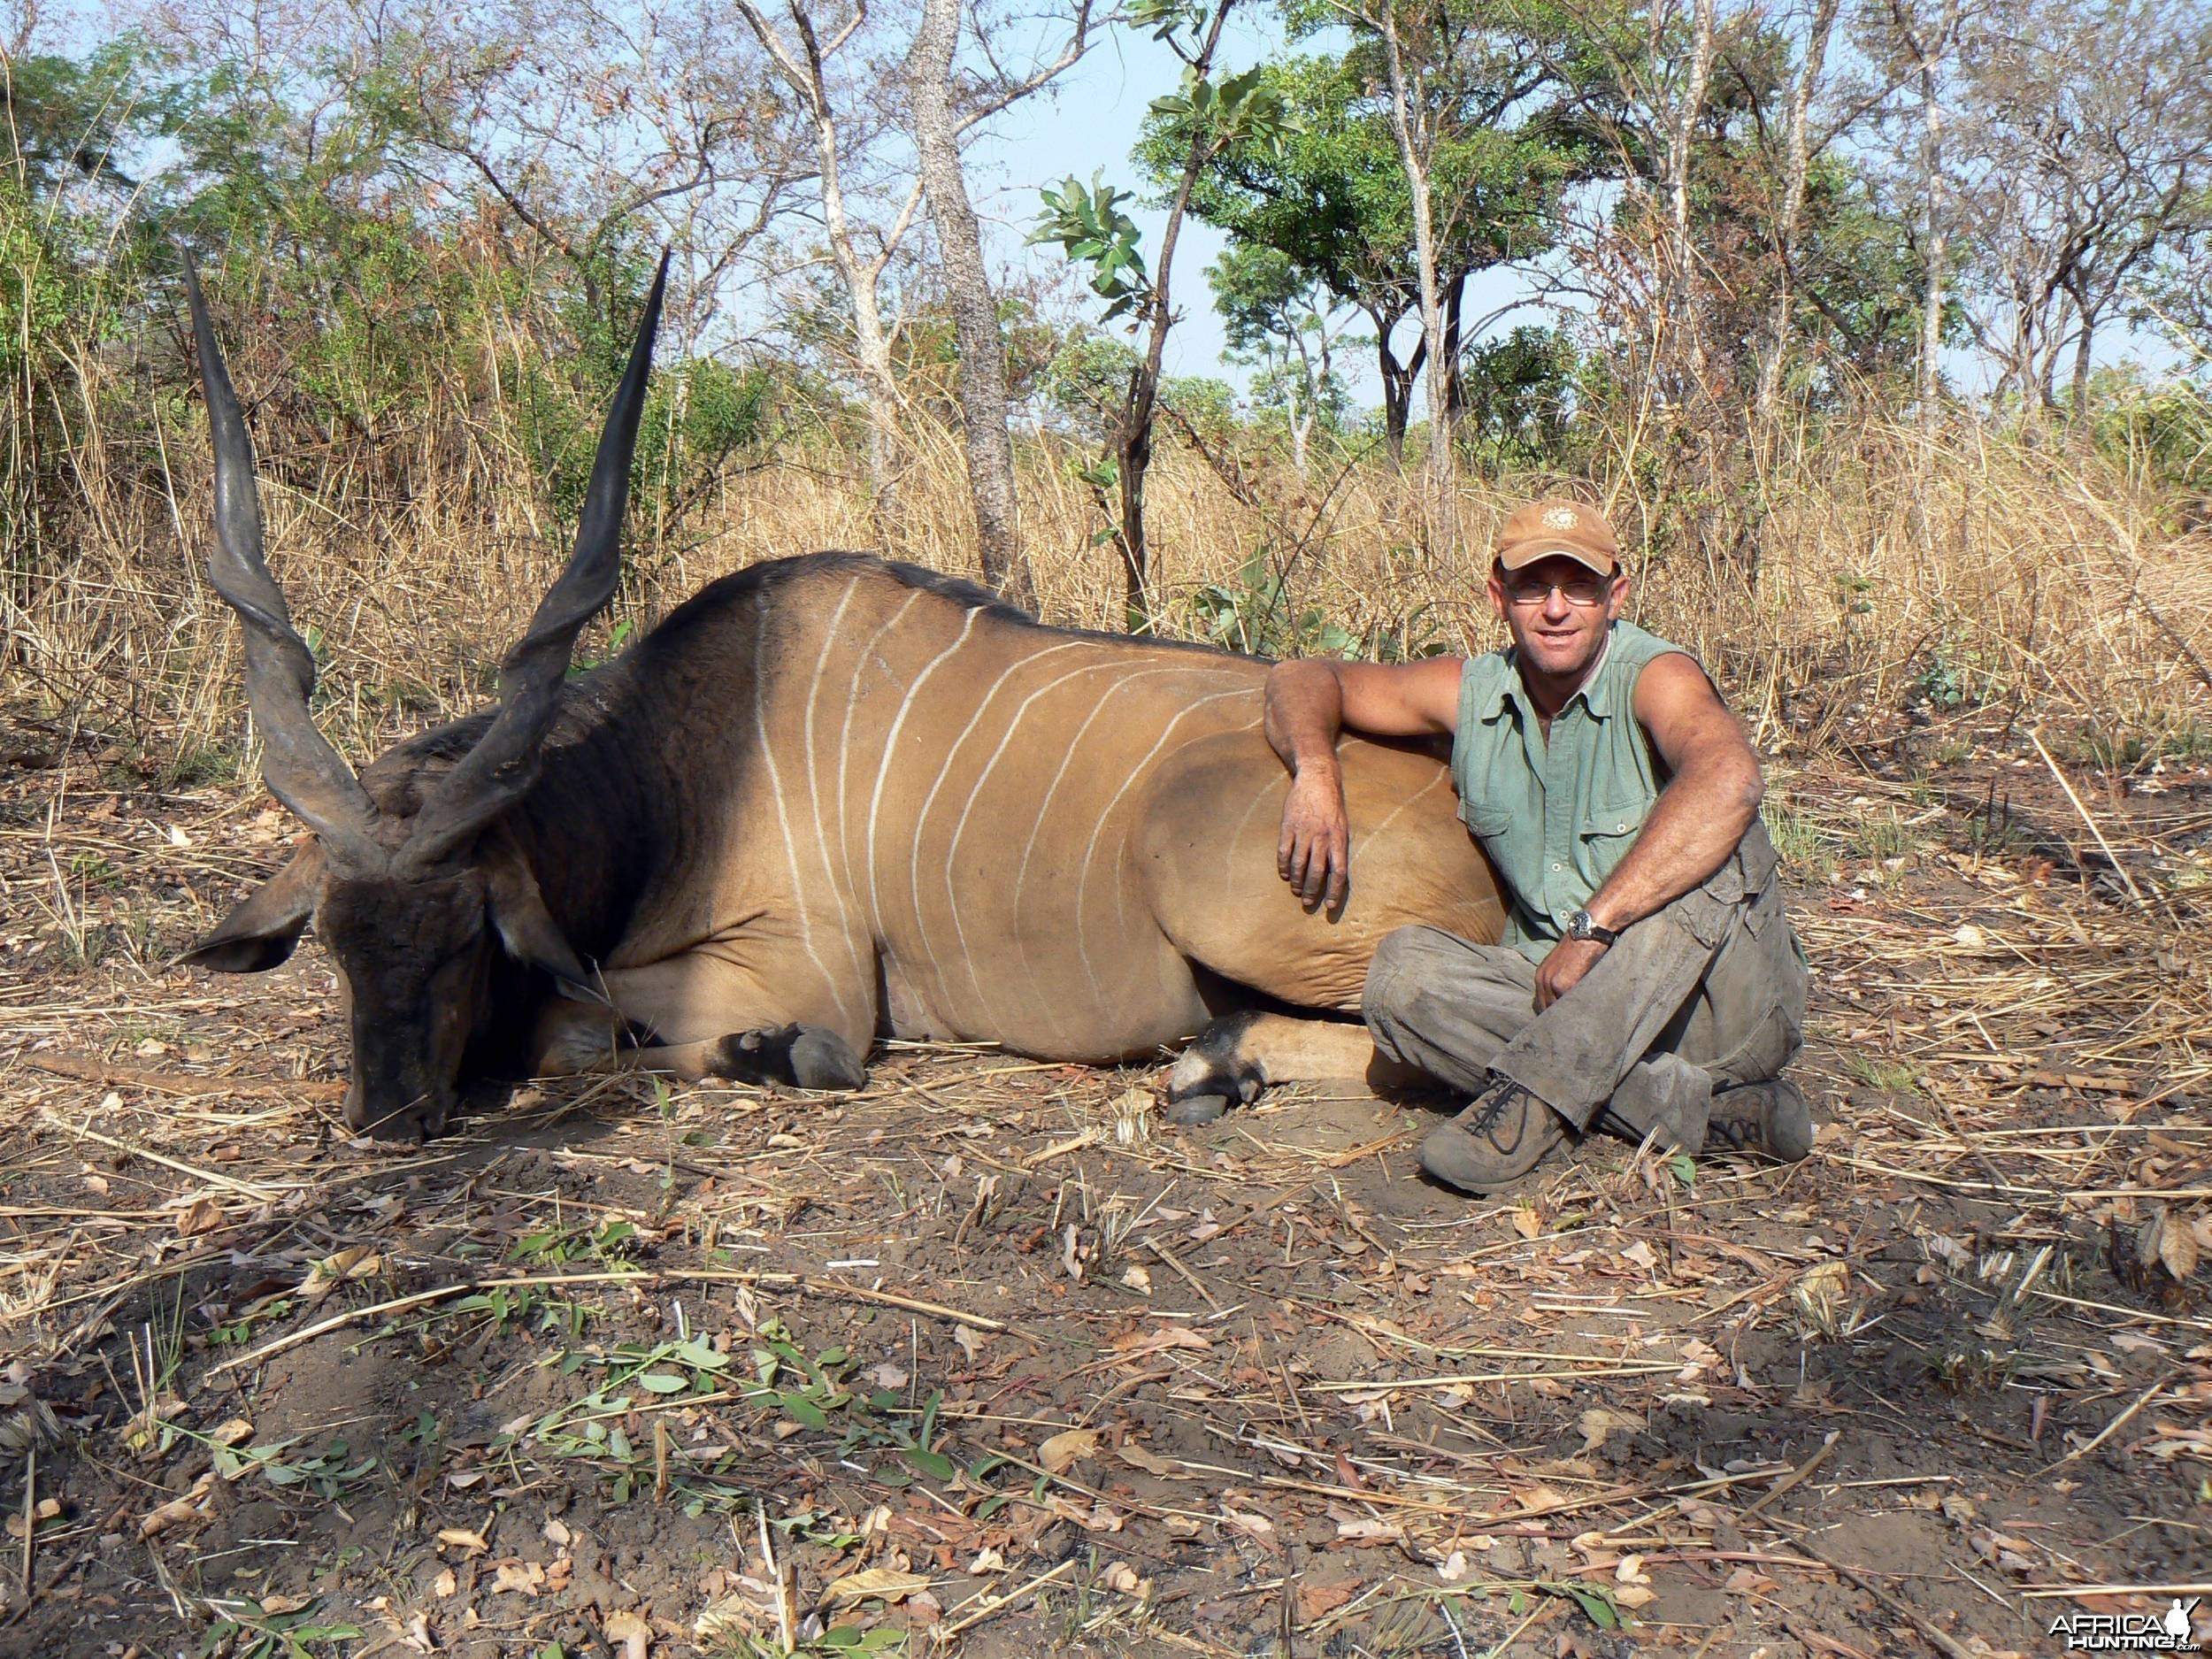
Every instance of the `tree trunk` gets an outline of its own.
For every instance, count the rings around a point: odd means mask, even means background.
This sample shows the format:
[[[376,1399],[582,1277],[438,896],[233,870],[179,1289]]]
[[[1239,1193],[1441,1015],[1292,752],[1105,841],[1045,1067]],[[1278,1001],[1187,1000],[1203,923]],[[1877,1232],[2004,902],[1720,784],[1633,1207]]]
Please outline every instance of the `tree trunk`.
[[[1425,341],[1441,344],[1444,335],[1435,237],[1425,163],[1415,130],[1416,118],[1404,71],[1396,19],[1396,0],[1382,0],[1377,22],[1383,40],[1391,94],[1390,120],[1411,198],[1420,293],[1420,309]],[[1455,544],[1456,513],[1452,475],[1453,467],[1447,367],[1439,351],[1432,351],[1425,381],[1430,423],[1428,472],[1432,542],[1442,551]]]
[[[1934,65],[1924,63],[1922,75],[1924,106],[1923,168],[1925,199],[1925,257],[1918,380],[1919,419],[1924,445],[1932,445],[1937,419],[1939,383],[1939,340],[1944,294],[1944,265],[1947,250],[1942,204],[1940,107],[1936,98]]]
[[[1467,273],[1460,273],[1453,277],[1444,294],[1443,349],[1439,370],[1444,377],[1447,421],[1455,443],[1461,434],[1466,406],[1462,357],[1462,315]]]
[[[1383,396],[1386,448],[1394,467],[1402,471],[1405,436],[1409,426],[1412,388],[1426,354],[1426,340],[1418,342],[1411,359],[1402,364],[1391,348],[1388,336],[1399,318],[1385,319],[1371,308],[1368,313],[1377,325],[1376,341]]]
[[[1804,59],[1792,94],[1788,114],[1785,196],[1776,231],[1778,262],[1775,296],[1770,317],[1769,336],[1762,355],[1755,411],[1763,431],[1771,424],[1777,411],[1783,365],[1790,335],[1791,289],[1797,227],[1801,213],[1809,165],[1809,118],[1810,101],[1824,69],[1825,55],[1839,0],[1816,0]]]
[[[960,25],[960,0],[923,0],[921,22],[913,45],[910,73],[919,169],[940,248],[955,324],[965,457],[976,521],[979,561],[986,585],[1028,610],[1036,608],[1031,577],[1020,544],[1002,339],[995,300],[987,275],[977,219],[964,182],[962,157],[950,111],[952,64]]]
[[[1688,177],[1695,128],[1709,83],[1715,45],[1716,0],[1694,0],[1691,56],[1688,75],[1669,144],[1670,229],[1668,265],[1663,293],[1661,325],[1664,344],[1663,357],[1678,365],[1675,396],[1679,403],[1703,389],[1702,344],[1698,323],[1689,231]]]
[[[2084,286],[2069,286],[2079,324],[2070,383],[2071,419],[2079,422],[2086,414],[2090,376],[2093,366],[2093,341],[2099,319],[2088,303]]]
[[[824,229],[832,260],[849,296],[855,334],[855,353],[870,426],[869,457],[872,502],[879,524],[887,527],[895,516],[895,483],[900,442],[898,411],[900,398],[892,361],[892,337],[883,320],[878,285],[919,203],[919,185],[910,195],[874,257],[864,261],[855,247],[842,190],[841,148],[837,113],[830,96],[825,62],[851,35],[858,20],[849,21],[826,53],[804,4],[793,4],[790,12],[800,54],[771,28],[755,0],[737,0],[739,9],[791,89],[803,100],[814,128]]]

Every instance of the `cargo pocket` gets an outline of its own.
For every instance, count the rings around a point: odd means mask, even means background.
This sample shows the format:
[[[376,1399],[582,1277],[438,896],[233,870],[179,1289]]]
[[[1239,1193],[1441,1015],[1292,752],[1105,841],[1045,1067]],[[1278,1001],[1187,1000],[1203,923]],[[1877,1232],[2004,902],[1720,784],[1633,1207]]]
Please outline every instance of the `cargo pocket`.
[[[1801,1046],[1801,1021],[1793,1018],[1787,1007],[1770,1004],[1763,1016],[1728,1051],[1718,1056],[1709,1068],[1721,1081],[1732,1084],[1758,1081],[1778,1075],[1796,1056]]]

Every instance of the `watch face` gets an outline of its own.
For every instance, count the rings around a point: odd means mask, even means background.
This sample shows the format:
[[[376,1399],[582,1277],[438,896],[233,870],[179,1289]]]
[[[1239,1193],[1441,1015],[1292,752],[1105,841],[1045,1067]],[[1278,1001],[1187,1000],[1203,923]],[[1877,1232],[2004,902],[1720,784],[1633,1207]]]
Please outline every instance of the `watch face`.
[[[1593,919],[1586,911],[1578,910],[1570,918],[1567,930],[1570,937],[1580,941],[1586,941],[1592,937]]]

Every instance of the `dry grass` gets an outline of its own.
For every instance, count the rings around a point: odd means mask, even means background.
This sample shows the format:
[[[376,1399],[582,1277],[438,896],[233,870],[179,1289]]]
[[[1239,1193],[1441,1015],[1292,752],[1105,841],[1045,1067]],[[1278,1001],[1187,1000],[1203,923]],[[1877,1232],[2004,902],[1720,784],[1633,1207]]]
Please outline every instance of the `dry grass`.
[[[2095,455],[2055,444],[2032,448],[1966,424],[1946,434],[1924,486],[1914,433],[1874,417],[1832,422],[1725,500],[1643,494],[1653,466],[1629,445],[1589,479],[1471,479],[1459,491],[1457,538],[1439,546],[1424,534],[1417,490],[1377,459],[1302,479],[1262,456],[1237,458],[1235,489],[1186,444],[1164,443],[1150,486],[1156,609],[1166,632],[1195,631],[1192,595],[1205,584],[1229,584],[1256,550],[1286,574],[1291,611],[1316,611],[1358,637],[1401,634],[1434,648],[1483,649],[1494,638],[1479,589],[1489,536],[1505,511],[1539,490],[1566,487],[1605,503],[1641,557],[1635,618],[1703,656],[1764,735],[1788,723],[1821,740],[1852,703],[1878,705],[1924,681],[1940,700],[2000,703],[2031,723],[2053,715],[2083,730],[2105,760],[2212,746],[2212,560],[2204,540],[2169,534],[2172,508]],[[554,514],[508,434],[475,430],[458,411],[387,448],[379,466],[264,467],[271,557],[326,664],[325,720],[356,755],[405,729],[473,707],[488,694],[501,645],[514,636],[565,555]],[[199,574],[211,506],[203,426],[195,414],[135,459],[111,455],[96,428],[71,444],[68,499],[46,504],[35,560],[7,585],[7,703],[140,746],[172,775],[234,775],[240,719],[235,627]],[[879,520],[851,457],[820,442],[790,444],[765,462],[728,468],[681,523],[642,526],[611,626],[647,625],[710,578],[767,557],[827,547],[871,549],[957,573],[975,571],[957,440],[918,416],[894,512]],[[1023,520],[1042,612],[1053,622],[1119,627],[1121,573],[1074,448],[1048,438],[1022,452]],[[1812,720],[1785,720],[1795,698],[1810,698]]]

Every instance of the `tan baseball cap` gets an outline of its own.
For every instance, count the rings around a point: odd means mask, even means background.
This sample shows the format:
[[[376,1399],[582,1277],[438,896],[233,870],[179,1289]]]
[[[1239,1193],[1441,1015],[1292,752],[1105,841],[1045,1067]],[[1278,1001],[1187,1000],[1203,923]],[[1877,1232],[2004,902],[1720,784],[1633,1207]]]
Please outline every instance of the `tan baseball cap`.
[[[1602,512],[1565,498],[1548,498],[1522,507],[1509,516],[1498,534],[1495,550],[1498,562],[1508,571],[1516,571],[1549,556],[1565,556],[1603,575],[1612,575],[1621,567],[1614,530]]]

